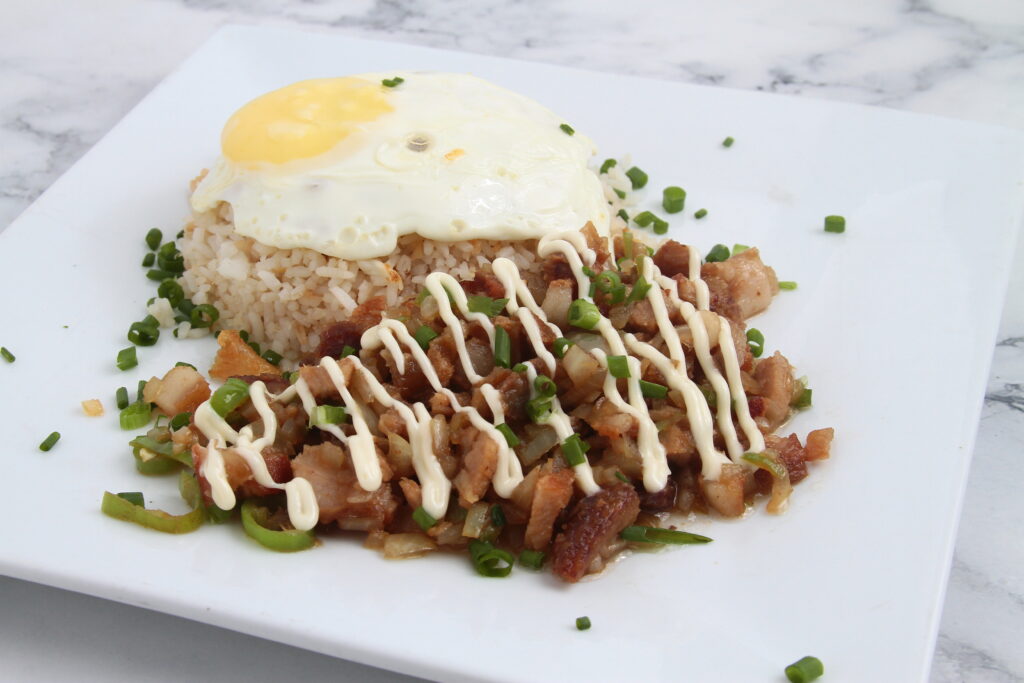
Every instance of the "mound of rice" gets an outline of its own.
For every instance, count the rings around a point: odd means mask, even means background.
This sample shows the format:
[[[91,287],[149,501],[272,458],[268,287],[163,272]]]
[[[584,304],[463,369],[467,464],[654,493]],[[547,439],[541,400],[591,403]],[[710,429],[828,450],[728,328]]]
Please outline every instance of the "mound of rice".
[[[321,330],[328,324],[346,318],[357,305],[377,296],[384,296],[389,306],[419,291],[425,278],[433,271],[444,271],[461,280],[471,280],[479,267],[498,257],[508,257],[526,272],[536,266],[536,239],[516,242],[481,240],[438,242],[411,235],[401,237],[396,250],[386,257],[351,262],[307,249],[278,249],[234,233],[230,206],[222,203],[218,209],[194,215],[179,243],[186,267],[181,283],[194,304],[210,303],[219,309],[221,327],[249,331],[253,339],[294,361],[317,347]]]

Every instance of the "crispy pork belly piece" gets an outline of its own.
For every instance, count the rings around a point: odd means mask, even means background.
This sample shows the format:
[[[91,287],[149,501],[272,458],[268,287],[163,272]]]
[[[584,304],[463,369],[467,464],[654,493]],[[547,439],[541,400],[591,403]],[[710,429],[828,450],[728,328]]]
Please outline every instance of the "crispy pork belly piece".
[[[364,332],[371,327],[379,323],[386,307],[385,297],[374,297],[355,308],[350,316],[346,320],[331,324],[321,332],[319,345],[315,353],[314,363],[327,356],[339,359],[346,345],[356,349],[360,348],[360,340]]]
[[[753,479],[748,470],[739,465],[729,463],[723,465],[721,473],[717,481],[711,481],[700,478],[700,488],[708,505],[714,510],[725,517],[740,517],[745,510],[745,493],[747,488],[752,485]]]
[[[529,519],[525,532],[524,543],[527,548],[535,550],[543,550],[549,545],[556,520],[572,499],[575,476],[572,469],[565,468],[555,470],[550,461],[544,465],[534,487]]]
[[[244,458],[233,447],[220,450],[223,458],[229,486],[242,498],[264,496],[274,494],[276,490],[259,484],[253,477],[252,472]],[[261,453],[271,478],[278,483],[284,483],[291,480],[292,476],[291,462],[285,452],[272,446],[267,446]],[[192,448],[193,465],[203,498],[207,505],[213,504],[210,485],[202,473],[201,468],[208,454],[206,447],[195,444]]]
[[[468,295],[478,295],[487,296],[494,299],[504,298],[505,294],[504,287],[499,279],[489,270],[480,270],[475,273],[473,280],[461,281],[460,284]]]
[[[592,222],[588,221],[581,230],[588,247],[595,252],[595,269],[600,269],[609,260],[610,256],[608,249],[607,239],[599,234]]]
[[[673,240],[668,240],[658,249],[654,256],[654,262],[663,275],[670,278],[680,275],[689,278],[689,247]]]
[[[770,303],[772,298],[779,290],[777,277],[773,269],[762,262],[757,247],[748,249],[721,262],[705,263],[701,269],[702,278],[707,280],[712,293],[729,300],[735,307],[735,313],[740,320],[744,320],[766,309]],[[724,292],[712,282],[723,282],[726,288]]]
[[[793,370],[787,359],[776,351],[771,357],[760,359],[755,366],[753,375],[759,386],[759,390],[755,393],[763,399],[761,414],[758,419],[769,431],[773,431],[786,421],[790,413],[790,407],[799,385],[793,378]]]
[[[790,434],[787,438],[774,435],[766,436],[766,447],[773,450],[777,453],[779,462],[784,465],[788,473],[791,484],[796,484],[806,478],[808,471],[805,463],[806,457],[805,450],[796,434]]]
[[[834,428],[823,428],[809,432],[806,439],[805,456],[805,460],[815,461],[829,458],[831,444],[834,437]]]
[[[213,366],[210,368],[209,375],[219,381],[226,381],[229,377],[244,375],[281,374],[279,369],[259,356],[239,335],[238,331],[232,330],[224,330],[217,335],[217,341],[220,347],[216,355]]]
[[[632,486],[623,483],[600,491],[579,501],[573,510],[563,529],[556,537],[553,546],[552,570],[559,578],[571,583],[579,581],[586,573],[592,562],[606,545],[615,540],[620,532],[635,521],[640,511],[638,495]]]
[[[299,369],[300,378],[304,380],[317,402],[340,400],[340,395],[327,370],[319,365],[301,365]],[[352,367],[347,363],[341,363],[340,366],[347,383],[351,379]]]
[[[498,464],[498,446],[487,434],[468,426],[467,431],[471,430],[475,434],[465,451],[462,463],[462,468],[454,479],[453,484],[460,494],[460,505],[467,508],[481,499],[487,491]]]
[[[651,493],[646,491],[640,493],[640,506],[643,511],[648,512],[663,512],[671,509],[675,506],[677,494],[677,485],[674,479],[669,478],[665,487],[660,491]]]
[[[143,394],[144,400],[155,404],[165,415],[174,416],[183,412],[194,412],[199,405],[209,398],[211,393],[208,382],[198,371],[188,366],[176,366],[166,373],[163,378],[153,377],[146,383]]]
[[[344,530],[370,531],[382,530],[390,524],[399,504],[390,484],[386,482],[375,491],[366,491],[359,485],[352,462],[343,448],[333,443],[327,442],[314,446],[307,445],[291,463],[294,476],[304,478],[309,481],[314,491],[320,510],[320,524],[335,522]]]
[[[505,368],[496,368],[481,382],[492,385],[498,392],[500,401],[506,422],[525,417],[525,407],[530,397],[529,384],[525,373],[517,373]],[[478,388],[473,391],[472,406],[484,416],[491,416],[491,410],[482,393]]]

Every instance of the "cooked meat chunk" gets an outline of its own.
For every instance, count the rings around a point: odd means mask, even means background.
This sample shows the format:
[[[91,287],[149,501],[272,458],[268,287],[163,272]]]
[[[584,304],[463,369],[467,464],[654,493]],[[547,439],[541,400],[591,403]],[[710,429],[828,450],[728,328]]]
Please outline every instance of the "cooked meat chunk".
[[[764,402],[762,415],[760,419],[768,430],[772,431],[780,426],[788,417],[795,390],[798,386],[793,377],[792,368],[787,359],[777,351],[772,357],[760,359],[754,370],[754,377],[760,386],[757,394],[761,396]]]
[[[808,433],[806,440],[806,449],[805,460],[820,460],[829,458],[831,444],[834,437],[834,432],[833,428],[816,429]]]
[[[725,295],[736,308],[736,313],[739,319],[744,320],[766,309],[779,290],[777,277],[773,269],[762,262],[757,248],[750,248],[721,262],[705,263],[701,268],[702,277],[708,281],[710,288],[712,280],[724,282],[727,289]]]
[[[502,368],[496,368],[480,383],[492,385],[497,391],[506,422],[525,418],[525,406],[530,397],[530,389],[525,373],[518,373]],[[486,416],[491,416],[491,409],[485,400],[481,391],[477,388],[473,394],[472,405],[477,411]]]
[[[165,415],[172,417],[183,412],[192,412],[211,395],[209,384],[201,374],[190,366],[176,366],[159,379],[154,377],[147,382],[144,389],[144,399],[148,402],[156,404]]]
[[[345,345],[359,350],[361,337],[366,330],[380,322],[387,304],[383,297],[375,297],[356,307],[348,319],[334,323],[323,330],[320,336],[320,343],[316,351],[314,362],[325,356],[339,358],[343,352]]]
[[[242,339],[236,330],[222,330],[216,338],[220,348],[209,371],[211,377],[220,381],[224,381],[233,376],[270,374],[279,374],[278,368],[262,358]]]
[[[242,498],[270,495],[277,491],[257,483],[246,460],[233,448],[220,449],[229,486]],[[291,462],[285,453],[269,445],[261,454],[272,480],[278,483],[285,483],[292,478]],[[192,448],[193,464],[204,500],[208,506],[213,504],[210,486],[202,471],[202,466],[208,455],[208,448],[195,444]]]
[[[314,491],[320,511],[320,524],[336,522],[341,529],[364,531],[383,530],[389,525],[399,504],[390,485],[385,483],[377,491],[365,491],[359,484],[352,462],[343,448],[332,443],[325,443],[315,446],[306,446],[301,453],[292,463],[292,469],[295,476],[304,478],[309,481]]]
[[[490,486],[490,482],[497,468],[498,460],[498,446],[488,435],[473,428],[468,428],[467,431],[472,430],[476,435],[472,438],[463,458],[463,467],[456,476],[453,483],[460,495],[460,504],[464,507],[468,507],[482,498]]]
[[[730,463],[722,466],[721,473],[717,481],[700,480],[701,488],[705,499],[711,508],[725,517],[740,517],[745,510],[745,493],[747,486],[752,484],[752,477],[744,467]]]
[[[663,275],[672,278],[678,275],[689,277],[689,247],[672,240],[668,240],[657,250],[654,256],[654,262]]]
[[[559,578],[572,583],[581,579],[605,545],[614,540],[621,531],[635,521],[640,511],[639,497],[633,487],[623,483],[600,491],[581,500],[575,507],[563,528],[554,540],[552,570]]]
[[[798,438],[795,434],[791,434],[784,438],[773,435],[766,436],[766,446],[776,452],[779,460],[785,467],[788,473],[791,484],[800,483],[807,475],[806,458],[805,451]]]
[[[572,499],[575,476],[573,471],[567,468],[555,470],[547,464],[537,480],[534,490],[529,519],[525,532],[524,543],[527,548],[535,550],[544,550],[550,542],[556,520]]]

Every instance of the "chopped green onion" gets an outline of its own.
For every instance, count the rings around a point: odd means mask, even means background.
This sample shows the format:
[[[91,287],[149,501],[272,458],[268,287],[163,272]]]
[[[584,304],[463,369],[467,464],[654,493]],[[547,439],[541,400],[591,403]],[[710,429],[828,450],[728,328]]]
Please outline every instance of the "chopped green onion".
[[[634,216],[633,220],[635,224],[641,227],[646,227],[652,224],[657,217],[650,211],[644,211]]]
[[[708,213],[707,209],[702,208],[700,209],[694,213],[694,217],[697,219],[701,219],[706,216]]]
[[[119,418],[120,428],[125,431],[130,431],[138,429],[149,424],[151,417],[151,407],[149,403],[142,401],[138,401],[129,405],[120,411]]]
[[[621,379],[631,377],[629,369],[627,356],[623,355],[613,355],[606,358],[608,370],[612,376]]]
[[[123,349],[117,353],[117,357],[116,364],[119,369],[123,371],[136,367],[138,364],[136,352],[136,348],[134,346]]]
[[[192,312],[196,307],[191,300],[187,299],[183,299],[177,307],[178,311],[185,315],[190,320],[190,316]]]
[[[824,231],[832,233],[843,233],[845,230],[845,220],[844,216],[832,215],[830,216],[826,216],[824,220]]]
[[[119,410],[123,410],[125,408],[129,405],[129,401],[128,394],[126,387],[122,386],[117,389],[115,394],[116,398],[116,404]]]
[[[174,416],[169,423],[169,427],[173,432],[189,424],[192,414],[191,412],[183,412]]]
[[[144,391],[147,381],[145,380],[139,380],[137,384],[137,396],[136,401],[142,401],[143,399]]]
[[[633,257],[633,253],[634,239],[631,231],[625,230],[622,235],[623,245],[623,253],[625,258],[632,259]]]
[[[436,525],[438,520],[428,513],[423,506],[419,506],[413,511],[412,518],[423,531],[426,531]]]
[[[755,465],[761,469],[768,471],[774,478],[781,479],[788,477],[788,472],[785,466],[764,453],[749,452],[742,456],[743,460]]]
[[[620,537],[627,541],[673,545],[700,544],[711,542],[713,539],[705,536],[677,530],[643,526],[629,526],[619,533]]]
[[[250,338],[250,335],[248,331],[244,330],[240,330],[238,333],[240,338],[245,342],[248,343]]]
[[[614,193],[621,199],[625,199],[626,195],[626,192],[618,189],[613,189]]]
[[[481,313],[490,318],[494,318],[497,315],[502,312],[508,302],[507,298],[494,299],[483,295],[474,295],[468,297],[468,303],[467,307],[469,312],[477,313]]]
[[[5,347],[0,347],[0,356],[2,356],[7,363],[13,363],[16,359],[14,355]]]
[[[404,82],[403,78],[396,76],[389,79],[382,79],[382,85],[389,88],[393,88]]]
[[[671,186],[664,189],[662,206],[667,213],[672,214],[681,212],[684,208],[686,196],[686,191],[678,186]]]
[[[312,421],[314,425],[332,425],[339,424],[347,420],[347,413],[344,407],[331,405],[318,405],[315,410],[315,413]]]
[[[733,245],[732,254],[737,255],[751,248],[747,245],[737,243]]]
[[[495,426],[495,429],[501,433],[504,437],[508,446],[513,448],[521,442],[507,423],[502,423]]]
[[[494,348],[494,362],[498,367],[509,368],[511,364],[511,340],[506,330],[500,326],[495,329]]]
[[[545,399],[549,399],[556,395],[557,390],[557,386],[551,378],[545,375],[539,375],[535,378],[534,385],[534,389],[539,397]]]
[[[538,551],[525,549],[520,552],[518,560],[520,565],[532,569],[537,570],[541,569],[546,558],[544,551]]]
[[[150,250],[154,251],[158,249],[162,241],[163,236],[161,230],[157,228],[153,228],[148,231],[145,237],[145,241]]]
[[[184,229],[181,229],[176,235],[176,239],[181,239],[183,238],[185,233]]]
[[[752,354],[755,358],[759,358],[762,354],[764,349],[764,343],[765,339],[763,334],[757,328],[750,328],[746,333],[746,338],[749,346],[750,346]]]
[[[652,229],[654,233],[659,235],[666,234],[669,227],[669,223],[655,216]]]
[[[161,269],[151,269],[146,272],[146,277],[151,280],[159,282],[173,277],[175,274]]]
[[[168,279],[161,282],[158,288],[157,293],[159,297],[167,298],[172,308],[176,308],[184,298],[184,293],[183,289],[179,283],[172,279]]]
[[[143,268],[151,268],[154,264],[156,259],[156,255],[152,252],[148,252],[144,257],[141,263]]]
[[[507,521],[501,505],[496,504],[491,506],[490,511],[490,516],[493,527],[501,527],[506,525]]]
[[[283,356],[279,353],[273,350],[269,349],[262,353],[262,358],[273,365],[279,365],[283,359]]]
[[[57,442],[60,438],[60,433],[55,431],[46,437],[46,438],[39,446],[39,450],[45,452],[49,451]]]
[[[568,348],[573,345],[573,342],[564,337],[560,337],[554,340],[552,349],[555,356],[560,359],[564,357]]]
[[[246,534],[262,545],[270,549],[281,552],[291,552],[303,550],[311,547],[317,542],[312,530],[302,531],[294,529],[284,530],[273,530],[266,528],[269,515],[267,509],[257,505],[254,500],[250,499],[242,503],[241,512],[242,523]]]
[[[219,416],[226,418],[231,412],[245,401],[249,396],[250,387],[244,380],[233,377],[227,380],[224,384],[215,391],[210,399],[210,405]]]
[[[345,345],[342,349],[341,356],[343,358],[357,354],[357,350],[353,347],[349,345]]]
[[[496,548],[489,542],[474,539],[469,542],[469,549],[473,564],[477,572],[482,576],[492,578],[506,577],[511,573],[515,559],[513,555],[507,551]]]
[[[573,128],[566,123],[562,123],[559,127],[562,131],[568,135],[572,136],[575,132]]]
[[[422,349],[426,350],[432,340],[440,335],[428,326],[422,324],[416,331],[413,336]]]
[[[713,389],[705,386],[698,386],[710,410],[715,411],[717,407],[717,395]]]
[[[704,260],[709,263],[725,261],[730,257],[730,251],[728,247],[722,244],[716,244],[709,252]]]
[[[527,368],[528,367],[526,363],[518,363],[511,368],[514,372],[519,373],[526,372]]]
[[[805,388],[793,403],[793,407],[797,409],[804,409],[810,407],[812,404],[812,390],[809,388]]]
[[[568,321],[571,325],[583,329],[592,330],[597,326],[602,317],[598,307],[593,303],[584,299],[576,299],[571,303],[568,313]]]
[[[639,383],[642,395],[649,398],[661,399],[666,397],[668,392],[668,387],[663,385],[643,380],[640,380]]]
[[[648,175],[643,171],[634,165],[633,167],[626,171],[626,175],[631,180],[632,188],[634,190],[643,188],[648,183]]]
[[[213,306],[209,304],[202,304],[194,307],[189,313],[190,323],[193,328],[207,328],[212,326],[219,318],[219,311]]]
[[[778,284],[780,290],[786,290],[791,291],[797,289],[797,282],[793,281],[779,281]]]
[[[590,629],[592,625],[590,620],[588,616],[578,617],[575,621],[576,628],[580,631],[585,631]]]
[[[621,209],[617,212],[617,216],[618,216],[624,221],[628,223],[630,219],[629,215],[628,214],[625,210],[626,209]]]
[[[615,471],[615,477],[620,481],[627,484],[632,484],[629,478],[625,476],[621,471]]]
[[[552,412],[552,402],[550,398],[535,397],[527,402],[526,409],[528,415],[533,422],[539,424],[545,422]]]
[[[602,164],[600,168],[600,173],[603,174],[609,170],[617,165],[617,160],[610,158],[605,160]]]
[[[637,280],[634,285],[627,300],[627,303],[643,300],[651,288],[651,284],[647,282],[645,278],[641,275]]]
[[[584,464],[586,461],[585,453],[590,449],[590,445],[583,441],[578,434],[572,434],[563,441],[561,445],[562,453],[566,461],[569,465],[574,467]]]
[[[806,656],[795,662],[785,667],[785,674],[788,680],[792,683],[809,683],[817,679],[823,675],[824,671],[823,663],[818,658],[811,656]]]
[[[140,503],[136,503],[139,497],[129,494],[115,494],[108,492],[104,492],[101,507],[103,513],[114,518],[135,523],[161,532],[179,534],[193,531],[201,526],[204,520],[205,513],[202,507],[195,507],[191,512],[181,515],[171,515],[161,510],[148,510]]]
[[[728,148],[732,146],[734,142],[734,138],[730,136],[731,137],[726,137],[722,142],[722,146]]]
[[[159,327],[150,325],[144,321],[132,323],[127,334],[127,338],[130,342],[139,346],[151,346],[155,344],[159,338],[160,334]]]

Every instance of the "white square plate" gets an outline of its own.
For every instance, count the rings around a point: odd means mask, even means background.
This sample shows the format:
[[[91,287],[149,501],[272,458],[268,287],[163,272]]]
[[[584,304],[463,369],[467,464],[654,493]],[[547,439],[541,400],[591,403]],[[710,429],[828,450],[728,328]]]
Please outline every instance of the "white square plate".
[[[18,356],[15,364],[0,363],[6,522],[0,535],[0,572],[137,605],[420,676],[454,680],[780,680],[784,665],[808,653],[824,660],[830,681],[922,680],[930,661],[961,500],[1024,193],[1024,137],[1012,131],[876,109],[639,79],[392,44],[270,29],[223,29],[153,92],[0,237],[0,341]],[[705,249],[718,242],[758,245],[782,279],[800,282],[754,324],[765,333],[769,352],[780,348],[811,382],[816,405],[793,421],[794,431],[835,426],[834,455],[797,488],[788,513],[775,518],[759,510],[741,522],[705,521],[695,528],[716,538],[710,545],[631,557],[596,579],[572,586],[519,569],[507,580],[479,579],[462,556],[387,562],[352,539],[331,539],[314,551],[280,556],[252,544],[234,524],[175,538],[112,520],[99,513],[101,491],[144,490],[152,506],[179,506],[173,482],[137,476],[116,419],[113,390],[162,372],[177,360],[209,363],[211,343],[167,340],[140,352],[140,368],[121,374],[113,360],[153,289],[139,266],[149,226],[174,234],[187,216],[186,182],[216,157],[221,124],[244,100],[298,79],[401,68],[473,72],[543,102],[597,142],[604,156],[629,155],[650,174],[651,209],[666,184],[682,185],[689,193],[687,214],[672,219],[672,236]],[[78,401],[99,397],[109,412],[101,420],[83,417]],[[846,234],[825,234],[821,222],[827,213],[847,216]],[[56,428],[64,437],[50,453],[37,451],[37,443]],[[574,619],[585,614],[595,625],[585,634],[574,630]],[[698,223],[691,212],[702,206],[710,215]],[[728,151],[719,142],[729,134],[737,141]]]

